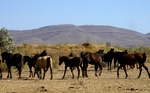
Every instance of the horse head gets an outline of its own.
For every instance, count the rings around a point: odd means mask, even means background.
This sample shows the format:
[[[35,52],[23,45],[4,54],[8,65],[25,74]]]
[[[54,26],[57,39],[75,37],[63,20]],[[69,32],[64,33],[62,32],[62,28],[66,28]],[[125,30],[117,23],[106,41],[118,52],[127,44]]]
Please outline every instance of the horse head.
[[[64,62],[68,62],[66,61],[70,58],[67,56],[63,56],[59,57],[59,66]]]
[[[3,64],[5,60],[9,58],[10,55],[11,57],[11,54],[7,52],[3,52],[2,55],[1,53],[2,59]]]

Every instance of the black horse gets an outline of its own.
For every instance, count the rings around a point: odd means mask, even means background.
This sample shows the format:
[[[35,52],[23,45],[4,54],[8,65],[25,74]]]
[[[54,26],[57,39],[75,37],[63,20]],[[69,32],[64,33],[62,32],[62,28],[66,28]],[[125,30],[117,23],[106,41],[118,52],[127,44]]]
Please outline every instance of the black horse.
[[[95,76],[98,76],[97,73],[97,71],[98,67],[100,71],[99,75],[100,76],[102,72],[102,66],[101,61],[102,63],[102,58],[98,53],[84,52],[82,51],[80,54],[81,58],[82,56],[83,62],[83,66],[84,74],[83,75],[87,77],[88,77],[87,71],[88,65],[88,64],[95,65]]]
[[[81,57],[72,57],[66,56],[62,56],[60,57],[59,58],[59,67],[64,61],[65,67],[64,74],[62,78],[63,80],[64,78],[66,73],[67,67],[70,67],[72,73],[72,77],[74,80],[73,68],[75,68],[76,67],[78,71],[78,77],[76,78],[79,78],[80,74],[80,68],[78,67],[81,67],[81,69],[83,72],[82,68],[83,70],[82,65],[83,62]],[[83,74],[83,73],[82,72],[82,74]]]
[[[103,61],[108,63],[108,71],[111,71],[111,67],[113,59],[114,59],[113,55],[114,51],[114,48],[111,48],[110,51],[109,50],[106,54],[105,52],[103,56]],[[116,62],[115,60],[114,62],[114,69],[116,65],[116,63],[115,62]]]
[[[26,61],[27,62],[30,72],[29,78],[30,77],[32,76],[33,78],[35,75],[35,73],[33,74],[32,68],[36,69],[35,68],[35,64],[32,59],[32,57],[28,56],[23,56],[23,60],[24,60],[23,64],[25,65]]]
[[[7,52],[4,52],[1,54],[2,58],[2,62],[4,62],[5,61],[8,68],[8,73],[7,78],[12,78],[11,67],[11,66],[15,66],[17,69],[17,71],[19,71],[18,75],[19,73],[19,79],[21,77],[22,67],[22,55],[20,53],[16,54],[12,54]]]

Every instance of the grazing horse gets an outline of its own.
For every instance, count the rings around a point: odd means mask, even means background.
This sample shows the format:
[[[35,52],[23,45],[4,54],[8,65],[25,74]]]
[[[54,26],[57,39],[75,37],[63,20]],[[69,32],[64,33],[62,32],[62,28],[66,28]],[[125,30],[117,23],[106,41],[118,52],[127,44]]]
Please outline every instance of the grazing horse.
[[[52,67],[53,63],[52,65],[53,61],[52,63],[52,58],[49,57],[51,56],[40,56],[39,58],[38,56],[37,62],[36,60],[35,66],[37,73],[37,74],[39,78],[39,79],[44,79],[45,77],[46,71],[47,73],[48,68],[50,68],[51,79],[50,77],[51,80],[53,78]],[[42,77],[42,73],[41,69],[43,69],[44,73],[43,74],[43,78]]]
[[[33,74],[32,70],[32,66],[35,70],[35,64],[32,59],[32,57],[27,56],[23,56],[24,64],[23,62],[24,66],[26,62],[27,62],[30,72],[29,78],[30,77],[32,76],[33,77],[36,75],[34,74]]]
[[[2,62],[6,61],[6,64],[8,68],[8,73],[7,78],[12,78],[11,70],[11,66],[16,66],[18,72],[19,71],[18,75],[19,73],[19,79],[21,77],[22,67],[22,55],[20,53],[16,54],[12,54],[7,52],[4,52],[1,54],[2,58]]]
[[[1,64],[2,66],[1,61],[0,59],[0,78],[2,78],[2,71],[1,66],[2,68]]]
[[[80,74],[80,70],[79,66],[80,66],[82,71],[82,58],[80,57],[72,57],[66,56],[62,56],[60,57],[59,58],[59,66],[64,62],[65,63],[65,67],[64,74],[62,78],[63,80],[64,78],[66,73],[67,67],[70,67],[72,75],[72,79],[74,79],[73,68],[75,68],[76,67],[78,71],[78,75],[77,80],[79,78]]]
[[[146,62],[146,54],[144,53],[133,53],[131,54],[117,54],[116,59],[117,57],[117,59],[120,64],[120,65],[117,70],[117,76],[119,79],[119,70],[122,66],[123,68],[127,79],[128,75],[126,70],[126,66],[124,65],[128,65],[133,66],[137,63],[139,64],[139,70],[140,68],[139,75],[137,78],[140,78],[142,70],[142,67],[144,67],[148,74],[148,75],[150,79],[150,74],[147,67],[144,63]]]
[[[95,76],[98,76],[97,73],[97,71],[98,67],[100,71],[99,76],[100,76],[102,72],[102,66],[101,61],[102,63],[102,57],[97,53],[83,52],[83,50],[80,54],[80,56],[81,56],[83,60],[83,64],[84,74],[83,75],[87,77],[88,77],[87,70],[88,64],[95,65]]]

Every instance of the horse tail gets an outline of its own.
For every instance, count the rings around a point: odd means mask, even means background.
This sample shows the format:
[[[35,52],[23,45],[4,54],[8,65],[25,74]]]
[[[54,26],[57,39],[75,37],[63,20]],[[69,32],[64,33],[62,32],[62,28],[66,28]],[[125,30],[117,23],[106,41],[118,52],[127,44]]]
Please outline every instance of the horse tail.
[[[50,57],[48,57],[47,60],[47,69],[46,69],[47,71],[50,66]]]
[[[147,62],[146,61],[146,54],[144,53],[142,54],[143,58],[143,63]]]
[[[141,68],[146,61],[146,54],[144,52],[142,55],[143,59],[142,60],[142,64],[139,65],[138,69]]]

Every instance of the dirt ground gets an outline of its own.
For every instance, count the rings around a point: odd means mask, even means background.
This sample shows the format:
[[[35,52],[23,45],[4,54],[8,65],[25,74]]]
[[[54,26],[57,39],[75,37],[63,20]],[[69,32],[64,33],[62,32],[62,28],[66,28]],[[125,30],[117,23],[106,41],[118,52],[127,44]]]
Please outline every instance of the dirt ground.
[[[64,80],[61,79],[63,75],[63,71],[64,69],[63,65],[58,68],[59,69],[54,69],[53,72],[53,80],[50,80],[49,70],[46,74],[46,76],[44,80],[40,80],[36,77],[32,78],[27,77],[29,76],[29,72],[27,67],[24,68],[22,74],[22,78],[20,79],[19,80],[16,72],[15,71],[17,70],[13,70],[12,73],[13,77],[12,79],[8,79],[6,78],[7,74],[7,72],[3,72],[3,77],[0,81],[0,93],[150,93],[150,80],[144,68],[141,76],[140,79],[137,79],[137,78],[139,71],[138,69],[130,69],[127,71],[129,76],[128,79],[125,79],[125,75],[123,71],[124,70],[120,70],[120,78],[118,79],[116,74],[116,70],[108,71],[107,72],[107,68],[104,68],[101,76],[97,77],[95,77],[94,72],[94,68],[90,67],[88,70],[89,77],[87,78],[80,77],[79,79],[76,79],[77,76],[77,70],[74,70],[75,78],[75,79],[72,79],[71,73],[68,67],[68,70],[64,79]],[[148,67],[150,71],[150,63],[145,64],[148,66]]]

